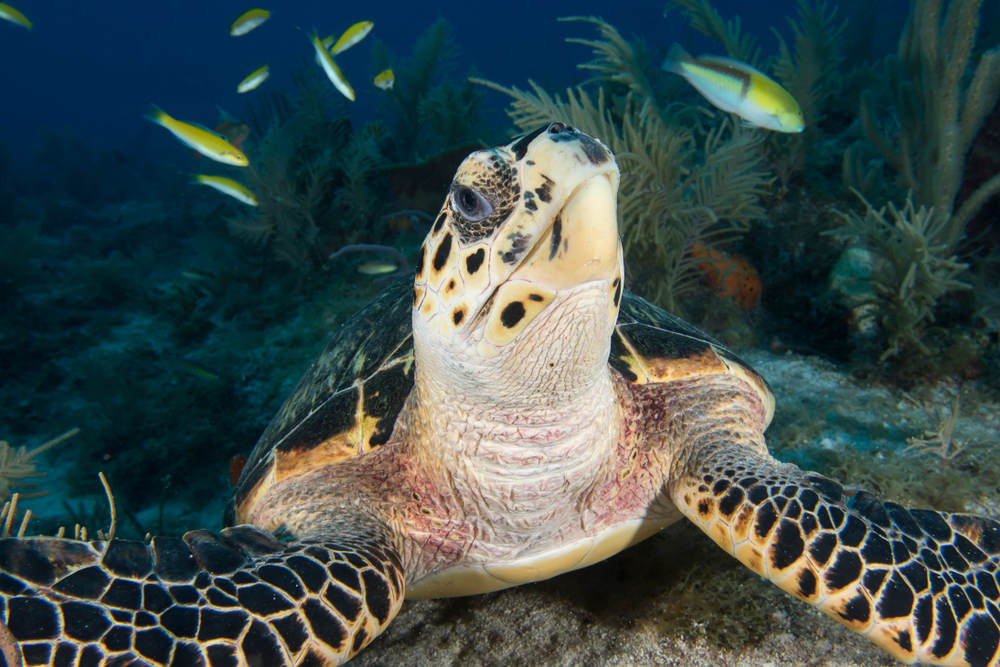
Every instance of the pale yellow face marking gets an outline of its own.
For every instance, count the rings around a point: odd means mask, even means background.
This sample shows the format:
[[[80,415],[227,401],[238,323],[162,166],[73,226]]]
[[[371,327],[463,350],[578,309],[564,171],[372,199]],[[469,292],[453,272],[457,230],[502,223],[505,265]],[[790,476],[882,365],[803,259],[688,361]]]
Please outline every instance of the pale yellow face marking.
[[[458,267],[451,271],[442,283],[442,287],[439,293],[442,306],[448,306],[465,294],[465,287],[462,273]]]
[[[496,301],[486,326],[485,341],[497,346],[505,346],[516,338],[552,301],[555,297],[555,293],[526,282],[512,280],[501,286],[497,293]]]
[[[489,266],[486,259],[490,249],[484,244],[478,244],[463,251],[460,266],[467,288],[473,294],[481,294],[486,291],[490,283]]]

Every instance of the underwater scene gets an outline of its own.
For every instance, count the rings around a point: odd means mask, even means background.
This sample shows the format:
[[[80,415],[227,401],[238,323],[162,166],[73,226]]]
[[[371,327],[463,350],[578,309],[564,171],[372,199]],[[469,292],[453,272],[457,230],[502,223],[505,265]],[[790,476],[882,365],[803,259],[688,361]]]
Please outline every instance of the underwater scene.
[[[725,0],[463,4],[290,2],[277,4],[13,1],[0,12],[0,448],[0,665],[569,665],[787,666],[1000,665],[1000,204],[1000,0],[784,0],[759,6]],[[606,463],[580,498],[560,504],[588,468],[511,450],[521,439],[586,438],[600,430]],[[447,478],[446,522],[424,490]],[[609,296],[574,306],[574,289],[593,282]],[[502,480],[460,457],[504,441],[485,455]],[[585,374],[587,398],[565,388],[574,373]],[[576,258],[571,240],[592,251],[597,268]],[[507,513],[543,499],[548,505],[514,520]],[[439,412],[463,423],[456,431],[435,428]],[[547,369],[574,369],[557,382],[539,384]],[[692,445],[722,429],[728,444]]]

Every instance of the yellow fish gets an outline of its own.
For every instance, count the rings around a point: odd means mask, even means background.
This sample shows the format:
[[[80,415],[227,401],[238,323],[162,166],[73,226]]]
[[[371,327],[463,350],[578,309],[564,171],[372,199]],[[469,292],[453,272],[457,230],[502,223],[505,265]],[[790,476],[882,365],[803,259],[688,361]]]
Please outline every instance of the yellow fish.
[[[361,41],[372,29],[375,24],[371,21],[362,21],[353,25],[346,30],[332,47],[327,43],[327,39],[332,41],[332,36],[323,41],[324,47],[328,49],[331,55],[336,55],[346,50]]]
[[[380,275],[392,273],[398,271],[398,266],[389,262],[372,261],[359,265],[357,268],[358,272],[365,275]]]
[[[315,48],[317,60],[335,87],[346,97],[351,101],[355,101],[355,92],[348,82],[339,68],[333,60],[329,53],[323,46],[317,34],[314,30],[309,37]]]
[[[220,378],[220,373],[196,361],[181,358],[174,358],[172,361],[176,367],[190,374],[205,380],[216,380]]]
[[[269,19],[271,15],[271,11],[260,9],[251,9],[238,17],[231,26],[230,31],[230,35],[235,36],[245,35]]]
[[[256,70],[250,74],[238,84],[237,93],[246,93],[256,88],[264,82],[269,77],[269,68],[266,63],[264,66]]]
[[[394,74],[391,68],[381,72],[375,77],[373,82],[375,86],[383,90],[392,90],[394,83]]]
[[[224,177],[197,174],[191,176],[192,183],[199,183],[213,188],[251,206],[258,206],[258,201],[254,194],[241,184],[231,179]]]
[[[0,2],[0,18],[4,19],[22,26],[31,31],[33,24],[21,12],[7,4]]]
[[[222,163],[244,167],[249,164],[247,157],[238,149],[227,141],[224,137],[210,130],[199,125],[176,120],[152,104],[150,112],[146,117],[153,122],[167,129],[177,137],[181,142],[205,156]]]
[[[744,63],[724,57],[706,56],[692,57],[676,42],[670,49],[662,69],[681,75],[710,102],[719,109],[737,114],[749,125],[786,133],[798,133],[804,130],[804,119],[799,105],[795,99],[777,83],[756,69]]]

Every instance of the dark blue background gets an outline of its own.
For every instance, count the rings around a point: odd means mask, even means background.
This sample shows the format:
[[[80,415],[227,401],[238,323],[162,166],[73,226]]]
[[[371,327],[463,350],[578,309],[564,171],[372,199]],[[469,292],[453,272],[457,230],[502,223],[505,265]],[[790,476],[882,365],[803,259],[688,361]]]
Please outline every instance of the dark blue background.
[[[273,74],[263,86],[290,85],[289,70],[313,55],[306,33],[315,26],[322,36],[339,33],[358,20],[374,20],[375,28],[364,41],[337,59],[359,96],[351,111],[354,121],[366,121],[376,113],[379,91],[372,86],[371,40],[382,39],[399,57],[409,56],[417,38],[436,18],[445,17],[452,25],[452,36],[460,51],[448,74],[457,80],[473,64],[484,78],[524,88],[528,78],[571,84],[588,76],[574,67],[591,56],[585,46],[564,43],[566,37],[594,38],[596,32],[590,24],[556,23],[557,16],[600,15],[627,37],[638,34],[651,43],[685,42],[699,52],[721,53],[721,48],[700,36],[691,36],[685,19],[677,12],[665,17],[663,0],[492,2],[469,0],[434,3],[372,1],[351,3],[305,0],[287,3],[212,0],[150,3],[121,0],[85,3],[56,0],[14,0],[12,4],[36,24],[32,32],[0,20],[0,140],[17,160],[30,157],[42,131],[73,129],[92,147],[105,150],[124,146],[139,129],[151,101],[175,117],[212,126],[217,120],[216,104],[240,116],[245,106],[234,88],[243,77],[267,61]],[[766,55],[778,51],[771,25],[790,35],[784,18],[797,12],[794,0],[743,4],[728,0],[715,3],[725,19],[740,14],[745,29],[757,34]],[[272,19],[245,36],[229,37],[228,28],[238,15],[256,5],[273,10]],[[905,20],[906,5],[895,2],[890,10],[878,9],[878,20],[889,31]],[[854,21],[875,21],[874,4],[854,1]],[[496,110],[507,104],[503,95],[489,96],[487,107]],[[156,149],[169,145],[165,136],[154,140]],[[884,50],[895,49],[894,33]],[[482,5],[491,9],[478,11],[471,8]]]

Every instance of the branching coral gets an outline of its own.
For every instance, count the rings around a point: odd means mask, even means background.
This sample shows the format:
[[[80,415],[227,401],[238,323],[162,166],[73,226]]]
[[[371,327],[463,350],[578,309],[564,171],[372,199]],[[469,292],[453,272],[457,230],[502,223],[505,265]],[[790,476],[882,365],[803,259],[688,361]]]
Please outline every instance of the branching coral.
[[[1000,96],[1000,49],[995,48],[982,54],[970,77],[965,76],[973,54],[982,0],[912,0],[908,21],[899,42],[897,55],[886,59],[885,65],[898,116],[898,142],[880,128],[873,112],[869,94],[862,97],[861,120],[866,135],[898,173],[901,186],[913,190],[916,202],[932,208],[939,224],[947,224],[946,236],[949,241],[962,237],[967,223],[990,197],[1000,193],[1000,174],[994,176],[969,195],[956,212],[955,206],[962,179],[965,157],[978,130]]]
[[[582,87],[567,90],[565,102],[559,95],[551,96],[530,80],[533,93],[480,80],[475,81],[510,95],[514,100],[508,114],[523,132],[558,119],[602,139],[615,153],[622,171],[619,213],[620,227],[633,286],[637,283],[646,296],[677,313],[681,308],[680,299],[697,285],[701,275],[690,252],[695,243],[713,247],[739,238],[748,228],[749,221],[764,216],[758,201],[769,181],[757,153],[761,137],[727,121],[702,132],[697,116],[681,105],[659,108],[652,97],[651,88],[635,59],[635,52],[613,27],[598,19],[572,19],[594,22],[603,38],[596,41],[570,40],[593,47],[595,59],[580,66],[603,74],[602,79],[624,84],[631,90],[617,113],[612,113],[603,87],[598,89],[596,102]],[[693,119],[693,128],[678,122],[684,116]]]
[[[802,133],[793,135],[770,133],[768,137],[767,154],[781,182],[786,185],[793,174],[804,168],[810,147],[821,136],[817,125],[824,119],[828,103],[841,86],[838,67],[842,61],[841,50],[842,35],[848,21],[836,24],[836,8],[829,10],[823,0],[817,0],[815,6],[811,6],[804,0],[799,1],[799,22],[787,18],[795,37],[795,54],[778,32],[774,31],[779,40],[780,54],[772,67],[772,72],[785,89],[799,102],[806,128]]]
[[[755,36],[741,32],[741,22],[738,16],[729,22],[724,21],[708,0],[669,0],[664,13],[677,9],[690,21],[691,27],[722,44],[731,58],[756,66],[760,58],[760,49]]]
[[[959,394],[955,393],[953,403],[948,410],[933,410],[923,401],[919,401],[904,392],[905,397],[923,410],[930,420],[939,422],[936,430],[926,430],[923,437],[912,437],[907,439],[908,445],[901,453],[912,453],[916,455],[933,454],[944,460],[951,461],[975,444],[968,440],[963,441],[955,437],[955,428],[959,414],[959,406],[960,398]]]
[[[898,209],[890,202],[888,207],[892,220],[886,220],[886,209],[876,210],[859,194],[866,207],[864,218],[855,213],[840,214],[848,226],[844,231],[855,237],[884,260],[876,265],[868,281],[874,289],[881,324],[887,336],[887,347],[881,359],[899,355],[909,347],[925,354],[930,352],[922,341],[927,325],[934,321],[934,309],[941,297],[950,292],[969,289],[969,285],[957,279],[969,266],[956,260],[955,251],[959,240],[951,237],[950,218],[937,216],[933,208],[917,207],[909,195],[903,209]]]
[[[477,90],[466,82],[459,86],[447,81],[431,86],[441,73],[443,63],[455,55],[457,50],[450,36],[450,24],[444,19],[438,19],[419,37],[411,57],[399,62],[394,54],[378,39],[373,46],[373,70],[377,72],[392,66],[395,73],[395,86],[385,94],[385,109],[396,118],[390,129],[391,157],[395,162],[417,161],[461,143],[474,140],[478,128],[481,99]]]
[[[75,428],[29,451],[23,446],[19,448],[12,448],[7,441],[0,441],[0,500],[6,500],[11,497],[12,487],[22,487],[35,488],[38,484],[22,481],[27,479],[43,477],[44,473],[36,471],[34,457],[58,445],[79,433],[80,428]],[[19,494],[22,499],[45,495],[47,491],[24,493]]]
[[[281,102],[259,106],[254,125],[267,123],[268,129],[252,154],[251,168],[246,171],[249,187],[257,196],[260,206],[229,219],[227,224],[234,234],[261,247],[269,247],[277,259],[299,269],[323,260],[317,247],[321,231],[337,231],[349,241],[357,240],[378,220],[382,205],[371,189],[371,178],[382,162],[375,135],[371,132],[352,133],[348,119],[333,117],[336,109],[327,85],[314,76],[302,73],[295,75],[298,93],[289,115]]]

